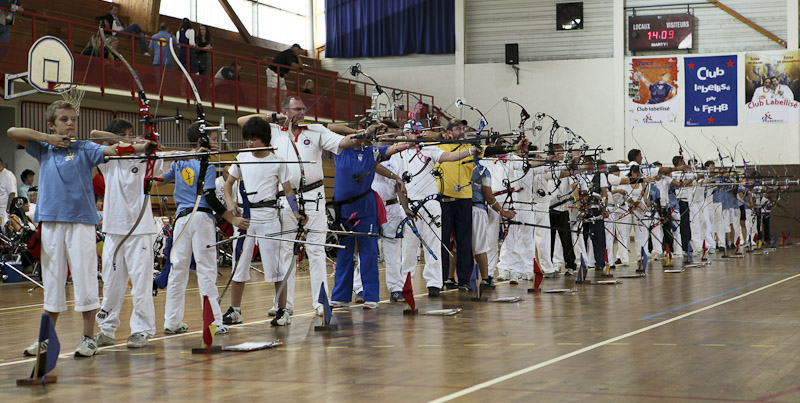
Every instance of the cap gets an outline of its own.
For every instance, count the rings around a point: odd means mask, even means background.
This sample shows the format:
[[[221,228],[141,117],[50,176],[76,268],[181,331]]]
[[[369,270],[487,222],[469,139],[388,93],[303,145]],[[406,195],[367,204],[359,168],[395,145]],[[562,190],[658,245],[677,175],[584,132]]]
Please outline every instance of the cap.
[[[449,121],[446,126],[446,130],[450,130],[455,126],[459,124],[469,125],[467,121],[462,119],[454,118]]]
[[[303,50],[301,46],[298,43],[294,43],[291,47],[297,47],[298,49]]]

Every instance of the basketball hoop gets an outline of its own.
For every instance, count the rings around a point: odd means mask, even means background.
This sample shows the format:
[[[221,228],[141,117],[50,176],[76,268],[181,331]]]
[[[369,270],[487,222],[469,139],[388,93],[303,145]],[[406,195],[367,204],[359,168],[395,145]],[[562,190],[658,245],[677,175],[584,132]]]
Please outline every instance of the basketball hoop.
[[[55,93],[59,93],[64,101],[68,102],[73,105],[77,116],[79,116],[80,106],[86,90],[79,85],[71,82],[52,82],[51,80],[48,84],[48,90]]]

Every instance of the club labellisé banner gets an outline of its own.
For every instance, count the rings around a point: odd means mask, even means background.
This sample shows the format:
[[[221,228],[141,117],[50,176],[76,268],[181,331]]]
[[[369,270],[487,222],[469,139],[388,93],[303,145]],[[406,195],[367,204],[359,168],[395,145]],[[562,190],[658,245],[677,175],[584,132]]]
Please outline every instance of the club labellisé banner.
[[[734,126],[738,125],[737,95],[737,78],[738,68],[736,55],[728,56],[698,57],[685,57],[683,62],[685,82],[685,126]]]
[[[682,99],[679,94],[678,71],[679,58],[675,57],[667,58],[638,58],[630,60],[630,75],[628,79],[628,95],[627,106],[628,124],[632,126],[655,125],[680,125],[679,117]]]
[[[745,53],[745,97],[746,123],[800,122],[800,51],[780,51],[776,52],[763,52]]]

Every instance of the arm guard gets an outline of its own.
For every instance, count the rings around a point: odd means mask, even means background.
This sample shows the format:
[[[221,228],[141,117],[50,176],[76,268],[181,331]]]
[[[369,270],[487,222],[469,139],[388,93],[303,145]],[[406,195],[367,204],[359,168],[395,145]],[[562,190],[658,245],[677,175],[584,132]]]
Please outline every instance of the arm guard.
[[[224,205],[217,199],[215,189],[205,189],[203,195],[205,200],[216,214],[220,216],[220,217],[227,211]]]

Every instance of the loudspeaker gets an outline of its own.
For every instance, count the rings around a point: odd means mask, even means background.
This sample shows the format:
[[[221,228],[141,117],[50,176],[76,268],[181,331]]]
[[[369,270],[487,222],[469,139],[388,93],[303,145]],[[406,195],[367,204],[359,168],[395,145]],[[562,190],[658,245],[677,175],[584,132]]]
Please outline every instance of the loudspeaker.
[[[519,63],[518,49],[519,47],[517,43],[510,43],[505,45],[505,63],[511,65],[515,65]]]

